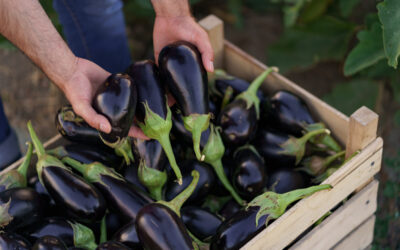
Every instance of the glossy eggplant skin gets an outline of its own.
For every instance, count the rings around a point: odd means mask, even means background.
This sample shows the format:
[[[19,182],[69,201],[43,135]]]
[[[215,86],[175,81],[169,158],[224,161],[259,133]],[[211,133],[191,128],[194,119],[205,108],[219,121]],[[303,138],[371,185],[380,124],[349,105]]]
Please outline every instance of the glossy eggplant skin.
[[[59,237],[46,235],[38,239],[34,245],[32,249],[33,250],[65,250],[67,249],[65,245]]]
[[[102,243],[95,249],[98,250],[129,250],[132,249],[128,247],[119,242],[113,241],[108,241],[103,243]]]
[[[194,191],[190,197],[186,202],[186,204],[198,204],[202,202],[206,196],[213,188],[216,183],[217,179],[213,171],[207,164],[201,163],[196,160],[187,160],[181,164],[182,168],[182,178],[183,182],[181,186],[176,182],[172,180],[168,181],[165,194],[165,200],[169,201],[176,197],[180,193],[190,184],[193,178],[191,175],[192,170],[196,170],[200,173],[200,177],[197,185]]]
[[[65,208],[67,214],[79,221],[86,222],[92,222],[101,220],[105,213],[106,209],[106,204],[104,199],[100,192],[95,187],[88,183],[81,177],[63,168],[51,166],[48,166],[42,169],[42,178],[44,186],[57,205]]]
[[[59,109],[56,115],[55,120],[56,127],[58,131],[63,137],[72,142],[88,144],[104,147],[104,145],[99,136],[98,131],[90,126],[84,121],[80,118],[76,114],[73,110],[71,105],[66,105]],[[74,119],[79,121],[73,121]]]
[[[209,114],[208,99],[208,85],[207,74],[202,62],[200,53],[194,45],[187,42],[180,41],[166,46],[160,51],[158,63],[163,80],[167,84],[170,91],[177,103],[184,116],[188,116],[191,114]]]
[[[95,110],[100,114],[105,116],[111,124],[112,129],[110,133],[108,134],[100,132],[101,137],[106,141],[112,143],[126,137],[133,122],[135,114],[137,98],[137,94],[136,85],[130,77],[126,74],[121,74],[113,74],[108,77],[104,84],[100,86],[96,93],[92,104]]]
[[[29,242],[23,238],[23,237],[13,233],[3,231],[1,232],[0,233],[0,249],[3,250],[30,250],[31,246]]]
[[[241,197],[242,197],[249,201],[262,192],[265,186],[267,179],[264,163],[262,158],[256,153],[252,150],[248,148],[244,148],[239,150],[235,154],[234,161],[236,166],[233,175],[233,185]]]
[[[262,230],[265,228],[265,223],[267,218],[267,214],[261,217],[258,222],[258,226],[256,226],[256,215],[259,209],[258,207],[249,207],[248,210],[243,210],[245,209],[239,211],[223,222],[217,230],[217,232],[212,239],[212,242],[210,246],[210,250],[223,250],[238,249],[241,247]]]
[[[136,190],[132,185],[127,182],[113,177],[108,175],[100,175],[101,182],[97,182],[93,183],[101,192],[104,196],[111,211],[113,211],[119,214],[122,221],[128,222],[136,219],[137,214],[141,208],[147,204],[152,202],[152,199],[148,197],[142,193]]]
[[[143,193],[147,193],[148,192],[146,187],[140,182],[138,175],[138,168],[137,164],[130,164],[132,165],[128,165],[123,168],[122,173],[123,177],[131,184],[135,187],[135,189],[139,190]]]
[[[309,181],[307,177],[302,173],[294,170],[290,168],[284,168],[284,167],[278,169],[271,173],[268,179],[268,183],[267,185],[268,189],[280,194],[288,192],[293,190],[307,187]]]
[[[182,250],[189,249],[194,249],[192,242],[183,222],[173,210],[159,203],[151,203],[142,208],[138,214],[135,224],[138,236],[145,249],[178,249]]]
[[[121,243],[131,248],[132,249],[142,249],[142,245],[140,241],[139,240],[137,232],[135,226],[135,222],[132,221],[122,227],[116,232],[112,238],[113,240]]]
[[[66,246],[73,246],[74,244],[73,229],[70,223],[66,219],[58,217],[49,217],[44,219],[35,225],[34,225],[26,230],[29,235],[29,239],[34,242],[38,239],[47,235],[54,236],[60,238],[64,242]]]
[[[273,126],[283,131],[296,136],[302,136],[302,132],[304,128],[304,125],[312,124],[315,123],[307,106],[304,101],[297,96],[289,92],[285,91],[279,91],[270,99],[271,105],[270,114],[272,116],[268,120],[273,122]]]
[[[148,140],[134,139],[134,144],[135,146],[134,150],[135,158],[138,159],[144,159],[147,167],[161,171],[164,171],[167,160],[165,153],[160,143],[156,140]]]
[[[235,146],[239,146],[243,145],[249,141],[253,139],[257,129],[257,117],[256,110],[254,105],[247,109],[247,102],[243,99],[236,99],[226,106],[221,112],[218,118],[217,123],[222,127],[221,135],[224,141],[226,146],[230,147]]]
[[[107,235],[107,239],[111,239],[114,234],[126,223],[122,221],[121,220],[117,213],[112,212],[108,212],[106,215],[106,221]]]
[[[273,129],[264,129],[258,131],[257,135],[253,143],[262,157],[263,157],[265,162],[267,166],[268,171],[275,168],[280,167],[295,167],[296,157],[293,155],[286,155],[282,154],[282,150],[281,145],[289,139],[289,135],[285,133],[279,132]]]
[[[233,199],[231,199],[224,205],[218,213],[221,217],[222,216],[225,220],[229,218],[241,209],[241,206]]]
[[[6,230],[12,231],[35,223],[41,220],[44,215],[44,210],[46,209],[47,205],[41,198],[39,194],[35,190],[31,188],[13,188],[7,190],[0,193],[0,205],[4,206],[8,202],[10,201],[8,212],[9,215],[12,216],[12,221],[3,228]]]
[[[185,225],[191,233],[195,235],[199,240],[204,241],[209,238],[215,234],[217,229],[220,225],[222,221],[217,216],[206,210],[202,208],[194,206],[187,206],[182,208],[181,213],[181,217]]]

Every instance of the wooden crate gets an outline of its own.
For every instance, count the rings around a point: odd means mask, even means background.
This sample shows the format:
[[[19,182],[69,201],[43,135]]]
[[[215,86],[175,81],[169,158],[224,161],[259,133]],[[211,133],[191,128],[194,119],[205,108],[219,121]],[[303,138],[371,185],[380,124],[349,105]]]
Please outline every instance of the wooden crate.
[[[380,169],[382,153],[383,140],[376,135],[378,122],[378,115],[366,107],[362,107],[348,117],[289,80],[278,73],[272,73],[267,77],[261,89],[269,95],[279,90],[288,90],[301,97],[310,108],[312,113],[327,125],[339,142],[346,147],[346,157],[359,150],[360,152],[326,180],[323,184],[332,184],[332,189],[319,192],[297,203],[245,245],[242,249],[282,249],[292,244],[290,249],[363,249],[372,243],[376,207],[378,182],[372,178]],[[215,16],[210,15],[199,22],[209,35],[215,54],[215,67],[224,69],[230,74],[251,81],[268,67],[266,66],[231,43],[224,39],[224,33],[223,22]],[[310,227],[320,218],[351,194],[355,194],[345,203],[315,228],[300,239],[297,238]],[[297,239],[296,244],[291,243]]]
[[[346,116],[278,73],[272,73],[266,79],[262,87],[266,94],[271,94],[278,90],[288,90],[301,97],[309,106],[313,114],[326,124],[341,144],[346,146],[346,156],[350,155],[359,150],[361,151],[324,182],[333,186],[332,190],[324,190],[302,200],[297,203],[245,245],[242,249],[282,249],[292,244],[291,249],[363,249],[372,243],[375,216],[378,182],[372,178],[379,171],[382,158],[382,152],[383,140],[376,136],[378,121],[378,115],[367,108],[362,107],[349,117]],[[252,57],[228,41],[224,40],[223,22],[212,14],[199,22],[208,33],[215,53],[215,59],[214,64],[216,68],[222,68],[233,75],[246,79],[250,81],[268,67]],[[355,194],[343,205],[316,227],[299,240],[299,236],[315,223],[320,218],[351,194]],[[61,136],[57,135],[45,143],[45,148],[51,148],[63,143]],[[18,166],[23,161],[23,157],[3,171],[7,171]]]

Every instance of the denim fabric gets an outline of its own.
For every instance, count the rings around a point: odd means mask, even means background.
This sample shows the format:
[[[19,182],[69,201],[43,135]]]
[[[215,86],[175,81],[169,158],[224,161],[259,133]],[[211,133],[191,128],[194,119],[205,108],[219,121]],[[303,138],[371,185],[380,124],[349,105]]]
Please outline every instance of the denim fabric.
[[[2,142],[6,139],[10,132],[10,127],[7,119],[5,115],[1,99],[0,97],[0,143]]]
[[[53,0],[53,5],[58,14],[67,42],[72,51],[78,56],[92,61],[104,68],[112,73],[122,72],[130,65],[131,61],[125,27],[124,15],[122,11],[123,4],[121,0]]]

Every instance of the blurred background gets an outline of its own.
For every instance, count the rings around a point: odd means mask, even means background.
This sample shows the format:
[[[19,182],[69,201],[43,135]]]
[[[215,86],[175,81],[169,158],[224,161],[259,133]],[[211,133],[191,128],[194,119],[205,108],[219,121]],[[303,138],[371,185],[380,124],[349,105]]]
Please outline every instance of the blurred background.
[[[400,77],[399,70],[395,69],[400,51],[384,51],[382,23],[388,32],[396,30],[400,20],[387,18],[377,11],[378,0],[191,0],[192,13],[198,20],[212,13],[224,21],[226,38],[265,64],[278,66],[282,74],[344,113],[350,115],[361,106],[365,105],[379,114],[379,135],[384,138],[384,158],[381,172],[378,177],[380,181],[379,200],[373,249],[400,249]],[[54,123],[55,113],[59,107],[67,102],[61,91],[51,84],[44,74],[7,40],[0,36],[0,94],[3,99],[6,113],[12,126],[16,129],[22,148],[27,138],[26,122],[31,119],[41,139],[48,139],[57,133]],[[124,8],[130,47],[133,61],[153,57],[152,42],[152,29],[154,18],[154,13],[149,0],[126,0]],[[40,0],[42,5],[58,30],[63,32],[53,9],[51,0]]]

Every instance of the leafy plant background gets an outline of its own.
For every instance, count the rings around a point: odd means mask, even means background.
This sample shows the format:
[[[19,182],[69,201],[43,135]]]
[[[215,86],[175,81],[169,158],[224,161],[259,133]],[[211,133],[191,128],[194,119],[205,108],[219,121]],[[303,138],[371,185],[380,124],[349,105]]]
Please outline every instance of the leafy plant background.
[[[211,13],[217,15],[225,21],[226,37],[268,65],[275,65],[280,68],[280,72],[318,96],[347,115],[351,114],[363,104],[380,115],[380,135],[385,139],[384,160],[382,169],[378,177],[380,181],[379,201],[373,249],[396,249],[400,248],[400,134],[400,76],[398,68],[398,58],[400,54],[400,0],[394,0],[262,0],[191,0],[192,11],[195,17],[199,19]],[[133,59],[152,58],[152,29],[154,14],[149,0],[126,0],[124,9],[127,25],[127,31]],[[62,30],[50,0],[40,0],[43,6],[56,27],[61,32]],[[0,36],[0,50],[11,51],[15,49],[7,40]],[[7,111],[12,116],[13,112]],[[11,117],[12,122],[16,119]]]

